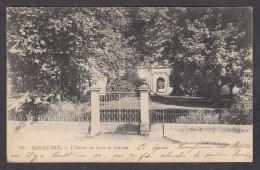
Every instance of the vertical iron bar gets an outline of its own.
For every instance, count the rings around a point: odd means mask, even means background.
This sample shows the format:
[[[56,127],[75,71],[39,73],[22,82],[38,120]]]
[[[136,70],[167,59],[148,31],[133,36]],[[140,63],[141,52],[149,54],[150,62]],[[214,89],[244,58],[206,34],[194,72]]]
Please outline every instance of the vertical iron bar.
[[[120,93],[118,94],[119,100],[119,115],[121,115],[121,100],[122,94]]]
[[[165,110],[167,109],[164,109],[163,111],[163,137],[164,135],[164,115],[165,111],[164,111]]]

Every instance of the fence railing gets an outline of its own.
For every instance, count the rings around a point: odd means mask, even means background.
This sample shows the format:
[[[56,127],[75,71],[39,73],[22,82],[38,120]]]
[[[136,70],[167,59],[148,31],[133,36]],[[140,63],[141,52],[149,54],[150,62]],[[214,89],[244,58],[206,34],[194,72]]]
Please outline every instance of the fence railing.
[[[27,108],[21,109],[17,111],[13,110],[9,111],[8,115],[8,119],[10,120],[19,121],[27,121],[31,120],[36,121],[54,121],[73,122],[90,122],[91,118],[91,116],[90,103],[86,103],[86,107],[71,109],[67,109],[60,107],[53,108],[43,107],[40,108],[34,107]]]
[[[165,123],[188,124],[230,124],[241,125],[252,124],[252,120],[253,110],[246,110],[226,108],[215,108],[211,109],[201,108],[196,109],[192,108],[159,108],[163,106],[157,106],[149,105],[149,115],[150,123]],[[136,93],[128,92],[110,92],[106,93],[100,93],[100,113],[100,122],[118,122],[141,123],[141,104],[140,97]],[[55,105],[55,107],[44,107],[28,106],[18,110],[12,110],[8,111],[8,120],[25,121],[31,120],[38,121],[53,121],[76,122],[91,122],[91,102],[82,104],[75,105],[69,109],[64,108],[62,105]]]
[[[245,124],[251,124],[250,121],[246,120],[247,119],[241,111],[236,110],[228,108],[203,109],[174,109],[176,108],[162,109],[157,108],[155,109],[150,109],[150,122],[153,123],[166,123],[187,124],[232,124],[236,125]],[[249,112],[253,112],[251,109]]]
[[[100,121],[103,122],[140,122],[140,97],[138,97],[136,93],[132,92],[108,92],[106,93],[100,93]]]
[[[101,109],[100,112],[100,121],[103,122],[124,122],[135,123],[139,123],[140,121],[140,109],[119,109]]]

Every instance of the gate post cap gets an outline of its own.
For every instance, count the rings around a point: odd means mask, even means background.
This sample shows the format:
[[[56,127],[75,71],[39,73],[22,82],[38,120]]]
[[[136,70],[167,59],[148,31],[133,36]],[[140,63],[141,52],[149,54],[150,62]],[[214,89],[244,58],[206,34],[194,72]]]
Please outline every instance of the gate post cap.
[[[150,89],[148,85],[145,84],[143,85],[138,88],[140,92],[141,91],[149,91]]]
[[[90,87],[89,86],[88,91],[100,91],[101,89],[102,88],[94,87]]]

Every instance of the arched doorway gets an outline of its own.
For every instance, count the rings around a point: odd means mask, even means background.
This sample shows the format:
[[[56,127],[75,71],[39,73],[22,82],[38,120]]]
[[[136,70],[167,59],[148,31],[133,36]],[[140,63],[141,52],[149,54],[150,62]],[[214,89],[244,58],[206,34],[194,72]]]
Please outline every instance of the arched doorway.
[[[156,82],[157,82],[157,92],[165,92],[165,89],[164,91],[165,87],[165,79],[161,77],[159,77]]]

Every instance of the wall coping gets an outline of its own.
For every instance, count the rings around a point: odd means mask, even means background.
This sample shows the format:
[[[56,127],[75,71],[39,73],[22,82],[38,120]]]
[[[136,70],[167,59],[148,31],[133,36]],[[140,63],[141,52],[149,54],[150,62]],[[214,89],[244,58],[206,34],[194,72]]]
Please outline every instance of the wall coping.
[[[91,87],[86,90],[90,91],[100,91],[102,88]]]

